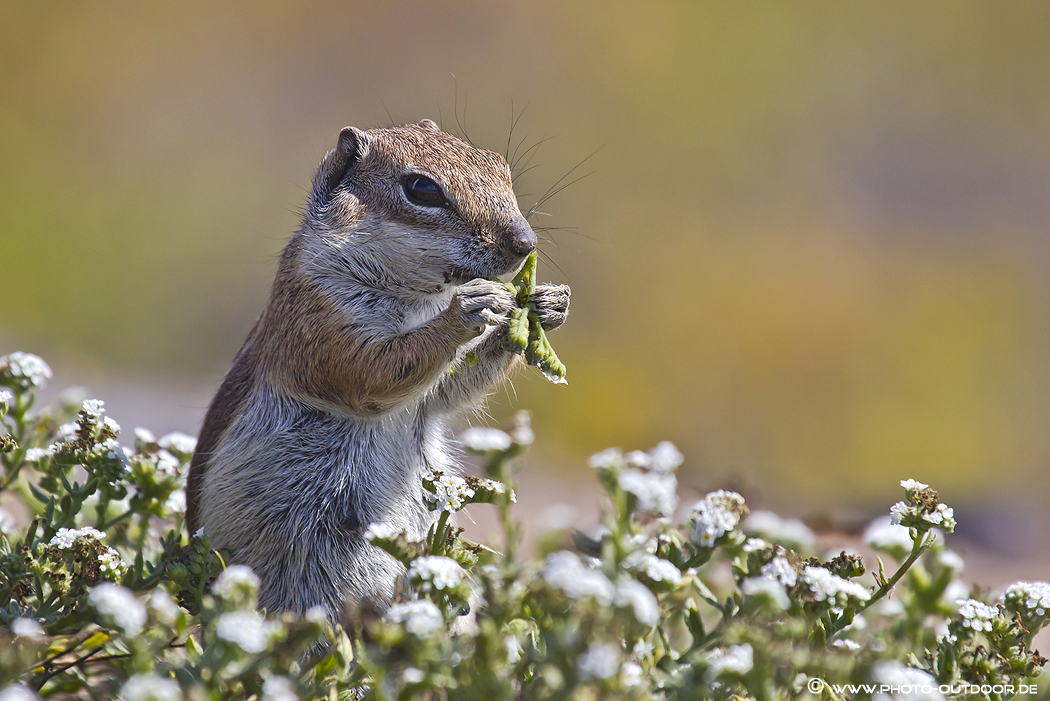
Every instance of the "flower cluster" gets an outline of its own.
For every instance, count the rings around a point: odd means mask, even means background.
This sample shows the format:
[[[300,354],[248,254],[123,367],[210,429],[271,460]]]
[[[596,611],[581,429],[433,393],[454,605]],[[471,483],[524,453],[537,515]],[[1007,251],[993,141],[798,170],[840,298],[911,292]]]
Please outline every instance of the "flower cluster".
[[[424,476],[424,485],[428,490],[428,496],[434,504],[435,508],[450,512],[457,512],[475,495],[475,491],[466,480],[459,476],[445,474],[435,471]]]
[[[833,574],[828,569],[821,567],[808,566],[803,570],[800,579],[816,602],[826,602],[829,606],[841,608],[851,604],[851,599],[857,601],[867,601],[870,597],[870,592],[860,584]]]
[[[218,638],[236,645],[248,653],[261,653],[269,646],[271,640],[282,632],[281,626],[274,622],[265,620],[258,612],[239,610],[221,614],[218,619],[216,627],[216,633]]]
[[[635,570],[640,574],[653,582],[666,582],[673,585],[678,585],[683,577],[682,571],[672,563],[651,553],[642,550],[638,550],[628,555],[624,560],[624,565]]]
[[[434,603],[428,600],[415,600],[411,601],[393,604],[387,610],[384,617],[388,621],[396,623],[403,623],[406,631],[418,637],[429,637],[433,635],[444,626],[444,620],[440,610]]]
[[[712,548],[723,537],[737,528],[741,519],[749,513],[742,497],[735,492],[720,490],[709,494],[702,500],[694,505],[690,518],[692,528],[691,541],[700,547]]]
[[[438,590],[450,590],[458,586],[463,582],[464,572],[462,568],[456,561],[444,556],[425,556],[413,560],[408,572],[409,578],[420,591],[427,592]]]
[[[815,543],[815,536],[812,530],[801,521],[797,519],[785,519],[770,511],[754,511],[741,523],[741,528],[747,535],[761,538],[794,550],[799,553],[812,551]]]
[[[474,427],[466,430],[459,435],[458,440],[471,452],[482,454],[492,451],[506,451],[512,446],[512,439],[509,434],[501,430],[492,428]]]
[[[958,614],[961,625],[974,631],[991,631],[993,622],[1000,614],[999,609],[974,599],[958,600]]]
[[[1007,611],[1020,615],[1026,628],[1033,630],[1046,626],[1050,619],[1050,583],[1041,582],[1018,582],[1007,588],[1002,597],[1003,604]]]
[[[146,606],[136,598],[131,590],[119,585],[111,583],[102,583],[91,591],[88,601],[103,618],[104,622],[111,623],[131,636],[136,636],[141,631],[147,620]]]
[[[19,351],[0,357],[0,385],[12,387],[22,391],[27,391],[38,388],[42,388],[53,376],[51,368],[44,360],[35,355]]]
[[[744,675],[752,670],[754,663],[753,647],[749,644],[745,643],[738,645],[734,645],[727,648],[717,648],[708,653],[706,660],[708,665],[708,672],[709,678],[714,679],[724,674]]]
[[[938,501],[938,494],[925,484],[912,479],[900,481],[901,486],[906,490],[906,499],[897,503],[891,507],[891,524],[916,529],[923,533],[933,527],[938,528],[947,533],[953,532],[956,524],[953,509]]]

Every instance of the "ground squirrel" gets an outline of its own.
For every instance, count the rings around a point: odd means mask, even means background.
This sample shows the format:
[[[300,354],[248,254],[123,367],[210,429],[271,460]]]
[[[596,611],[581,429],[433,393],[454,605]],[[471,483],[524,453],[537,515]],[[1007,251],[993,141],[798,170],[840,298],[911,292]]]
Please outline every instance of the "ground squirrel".
[[[380,606],[393,596],[401,565],[361,537],[369,523],[383,522],[422,537],[435,519],[422,490],[421,475],[428,470],[457,472],[446,425],[455,413],[480,401],[508,372],[517,357],[508,348],[507,317],[516,302],[505,285],[488,279],[514,271],[536,247],[536,236],[517,206],[507,162],[502,156],[472,147],[425,120],[417,124],[363,131],[347,126],[317,169],[301,226],[284,249],[269,300],[208,409],[189,475],[187,524],[191,533],[203,528],[214,547],[230,549],[234,561],[250,565],[262,581],[260,604],[268,609],[301,612],[320,605],[334,622],[344,620],[349,608],[364,600]],[[559,327],[568,313],[569,287],[538,286],[534,300],[544,329]]]

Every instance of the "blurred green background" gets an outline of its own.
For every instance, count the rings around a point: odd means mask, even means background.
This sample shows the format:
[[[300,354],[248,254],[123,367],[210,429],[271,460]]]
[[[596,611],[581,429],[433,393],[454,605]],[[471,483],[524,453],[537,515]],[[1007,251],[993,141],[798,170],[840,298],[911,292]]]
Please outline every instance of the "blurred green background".
[[[555,243],[545,244],[540,276],[573,285],[572,316],[552,340],[569,369],[569,387],[549,386],[536,372],[521,373],[490,409],[497,422],[517,408],[532,408],[541,446],[537,463],[584,473],[586,456],[609,445],[641,449],[670,438],[687,454],[686,487],[737,486],[786,511],[882,508],[898,496],[897,479],[914,477],[935,485],[949,503],[1043,504],[1050,490],[1048,267],[1050,263],[1050,6],[1043,3],[940,2],[875,4],[716,2],[129,2],[86,3],[3,0],[0,14],[0,349],[36,351],[65,371],[54,384],[115,378],[185,391],[178,427],[190,431],[266,299],[279,251],[296,224],[314,166],[345,124],[367,127],[431,117],[493,151],[506,149],[512,113],[527,108],[511,138],[521,151],[540,142],[534,168],[516,182],[523,208],[597,148],[577,173],[592,173],[544,206]]]

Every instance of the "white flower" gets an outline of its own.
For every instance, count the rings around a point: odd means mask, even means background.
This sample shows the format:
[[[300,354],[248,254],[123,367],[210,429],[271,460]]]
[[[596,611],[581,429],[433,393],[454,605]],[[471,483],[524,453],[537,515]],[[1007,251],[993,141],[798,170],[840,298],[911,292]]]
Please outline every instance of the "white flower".
[[[851,651],[856,651],[861,649],[861,645],[853,640],[847,639],[841,639],[832,641],[833,646],[845,649]]]
[[[617,448],[609,448],[591,456],[588,461],[590,467],[597,469],[604,469],[613,467],[620,464],[623,460],[622,452]]]
[[[761,551],[771,546],[771,544],[761,538],[748,538],[742,547],[742,550],[746,553]]]
[[[166,591],[160,588],[153,589],[150,599],[150,607],[156,612],[158,617],[162,622],[171,623],[176,620],[180,612],[180,608]]]
[[[98,557],[101,572],[113,575],[121,574],[127,566],[117,551],[112,548],[107,546],[107,551],[100,554]]]
[[[175,680],[152,673],[133,675],[120,690],[119,697],[122,701],[181,701],[182,697],[179,685]]]
[[[949,603],[953,608],[958,609],[958,602],[969,598],[971,590],[971,586],[958,579],[953,579],[945,588],[941,596],[942,600]]]
[[[88,598],[89,602],[99,613],[112,619],[115,625],[123,630],[130,636],[137,636],[146,622],[146,607],[136,598],[131,590],[116,584],[105,582],[91,590]]]
[[[928,488],[929,485],[919,482],[913,479],[906,480],[900,480],[900,486],[907,490],[913,490],[920,491]]]
[[[608,679],[615,675],[620,669],[620,651],[618,646],[610,643],[602,643],[594,642],[588,648],[577,660],[577,666],[580,676],[585,679]]]
[[[797,571],[784,556],[777,556],[761,567],[761,574],[777,581],[786,587],[790,587],[795,585],[797,581]]]
[[[952,532],[957,524],[954,518],[954,510],[941,502],[932,513],[923,514],[923,520],[931,524],[940,528],[946,532]]]
[[[629,579],[623,579],[617,583],[614,603],[619,607],[631,606],[635,617],[640,623],[653,627],[659,623],[659,606],[656,598],[650,590],[643,583]]]
[[[627,687],[633,687],[639,685],[642,679],[642,667],[635,662],[629,661],[623,664],[621,668],[621,680],[623,685]]]
[[[193,533],[193,537],[197,538],[204,537],[205,533],[204,532],[204,528],[200,527]]]
[[[37,695],[27,687],[21,684],[13,684],[0,689],[0,701],[38,701]]]
[[[79,427],[74,421],[59,425],[58,431],[59,437],[62,441],[72,441],[76,439],[76,433]]]
[[[165,449],[160,449],[153,457],[157,472],[163,476],[174,477],[179,475],[180,462],[177,458]]]
[[[913,541],[909,533],[910,529],[900,525],[892,521],[893,516],[887,515],[873,520],[863,535],[863,540],[874,549],[891,553],[903,551],[908,552],[913,546]]]
[[[543,577],[550,584],[563,590],[567,596],[574,599],[591,596],[604,605],[610,605],[615,595],[615,587],[605,574],[600,571],[587,568],[574,553],[567,551],[558,551],[549,555]]]
[[[388,608],[385,615],[386,619],[393,622],[403,622],[408,632],[419,637],[430,637],[443,626],[444,622],[440,611],[435,604],[427,600],[416,600],[395,604]]]
[[[136,427],[134,430],[134,434],[137,442],[141,444],[151,444],[156,442],[155,435],[148,429],[141,427]]]
[[[463,478],[453,475],[442,474],[440,477],[429,476],[436,492],[432,494],[427,491],[427,497],[441,505],[442,510],[454,512],[459,510],[464,505],[464,501],[474,496],[475,492]]]
[[[93,538],[101,542],[106,537],[106,533],[98,531],[91,527],[85,527],[81,529],[76,529],[60,528],[49,542],[49,545],[54,546],[60,549],[66,549],[72,546],[77,538],[85,536]]]
[[[900,525],[904,516],[909,513],[912,507],[905,502],[900,501],[891,506],[890,510],[891,514],[891,523],[894,525]]]
[[[504,643],[507,653],[507,662],[511,665],[516,664],[520,659],[523,652],[523,649],[519,640],[513,635],[507,635],[504,639]]]
[[[234,564],[227,567],[215,580],[211,588],[212,593],[223,599],[231,599],[239,589],[244,588],[257,591],[261,584],[258,577],[251,568],[245,565]]]
[[[1050,583],[1043,581],[1035,582],[1018,582],[1009,586],[1001,599],[1014,609],[1026,609],[1037,616],[1042,617],[1050,610]]]
[[[639,450],[635,450],[628,453],[623,456],[623,460],[629,465],[642,468],[648,468],[651,462],[651,458],[649,454]]]
[[[395,539],[402,531],[389,524],[376,522],[369,525],[366,529],[363,535],[364,540],[371,543],[376,539],[391,540]]]
[[[754,511],[741,525],[741,529],[748,535],[761,537],[769,541],[781,544],[797,550],[812,550],[815,542],[815,535],[811,529],[798,519],[785,519],[770,511]]]
[[[961,556],[951,550],[946,549],[937,555],[937,562],[943,566],[956,572],[961,572],[964,568],[965,563]]]
[[[16,533],[18,529],[17,526],[17,522],[12,515],[2,508],[0,508],[0,534],[7,535]]]
[[[17,351],[0,358],[0,376],[8,376],[17,382],[21,386],[26,388],[41,387],[53,376],[51,368],[38,356],[28,353]]]
[[[88,399],[83,402],[82,407],[82,411],[90,417],[97,419],[101,416],[104,411],[104,403],[102,400],[92,399]]]
[[[753,649],[749,644],[745,643],[740,645],[734,645],[727,648],[716,648],[707,655],[708,667],[707,676],[712,680],[726,672],[742,675],[746,674],[753,668]]]
[[[877,662],[872,669],[872,680],[877,683],[897,687],[908,687],[909,693],[905,693],[901,688],[900,693],[888,694],[880,692],[873,694],[872,701],[943,701],[945,696],[938,690],[939,684],[933,676],[919,669],[907,667],[898,661],[889,660]],[[922,691],[925,687],[929,692]]]
[[[479,480],[480,484],[483,488],[499,494],[503,494],[507,493],[508,489],[506,485],[496,480],[485,478]],[[516,503],[516,495],[514,490],[509,490],[509,501],[512,503]]]
[[[621,472],[618,478],[619,487],[637,496],[637,507],[640,511],[669,516],[673,514],[678,502],[676,493],[677,485],[677,478],[672,474],[662,474],[651,472],[646,472],[637,468],[630,468]]]
[[[14,396],[12,392],[7,389],[0,388],[0,404],[3,407],[10,407],[14,401]],[[0,410],[0,416],[7,410],[5,409]]]
[[[975,631],[992,631],[992,622],[999,614],[999,609],[974,599],[958,600],[958,613],[962,625]]]
[[[463,431],[457,439],[470,451],[481,453],[492,451],[506,451],[512,446],[511,436],[502,430],[492,428],[474,427]]]
[[[287,677],[278,675],[268,677],[264,682],[262,701],[299,701],[299,698],[295,691],[293,682]]]
[[[191,455],[196,450],[197,442],[196,438],[180,432],[172,432],[160,438],[157,445],[176,454]]]
[[[219,617],[216,628],[216,635],[223,640],[237,645],[247,653],[258,653],[265,650],[274,636],[280,632],[281,627],[279,623],[265,620],[262,615],[255,611],[240,610],[224,613]]]
[[[118,423],[113,419],[107,416],[103,421],[103,427],[104,427],[114,434],[120,434],[121,429]]]
[[[644,572],[647,577],[654,581],[666,581],[678,585],[682,578],[682,572],[673,563],[643,550],[638,550],[628,555],[624,561],[624,566]]]
[[[180,514],[184,514],[187,507],[186,495],[185,488],[180,486],[170,494],[165,503],[165,509],[170,512]]]
[[[409,577],[423,581],[423,591],[451,589],[459,585],[463,578],[463,568],[455,561],[448,557],[431,555],[417,558],[413,560],[409,569]]]
[[[893,618],[905,615],[905,610],[903,605],[898,598],[884,598],[873,607],[872,611],[880,615]]]
[[[691,517],[694,527],[691,539],[694,543],[703,547],[712,547],[719,538],[736,528],[745,509],[743,498],[737,493],[723,490],[719,490],[709,494],[701,501],[694,505]]]
[[[528,411],[523,410],[518,412],[515,417],[515,425],[511,432],[514,442],[519,445],[526,446],[532,444],[535,438],[535,435],[531,427],[531,419]]]
[[[419,683],[425,680],[425,672],[415,667],[407,667],[402,673],[402,678],[405,683]]]
[[[768,597],[779,610],[788,610],[791,604],[784,587],[777,579],[767,576],[747,578],[741,583],[741,590],[746,596],[759,597]]]
[[[846,606],[850,597],[863,601],[870,599],[870,593],[861,585],[833,574],[825,568],[810,566],[805,568],[801,576],[802,580],[813,594],[816,601],[827,601],[834,606]]]
[[[30,448],[26,451],[25,458],[26,462],[35,463],[45,459],[53,455],[53,451],[47,448]]]
[[[649,469],[654,472],[664,474],[671,473],[683,463],[683,456],[678,450],[674,444],[669,441],[663,441],[649,451],[650,462],[649,463]]]
[[[11,622],[11,631],[17,637],[26,638],[37,641],[42,640],[44,636],[44,630],[35,619],[18,617]]]

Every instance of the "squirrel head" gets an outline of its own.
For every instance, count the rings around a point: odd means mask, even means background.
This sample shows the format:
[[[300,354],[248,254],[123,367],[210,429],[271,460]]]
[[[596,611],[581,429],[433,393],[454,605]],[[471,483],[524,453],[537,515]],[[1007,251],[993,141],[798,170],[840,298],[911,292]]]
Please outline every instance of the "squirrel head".
[[[318,254],[309,258],[332,273],[332,266],[383,285],[419,286],[423,289],[511,272],[536,248],[536,235],[521,213],[512,188],[510,168],[501,155],[474,147],[440,130],[434,122],[425,119],[417,124],[363,131],[349,126],[340,131],[337,145],[324,157],[315,176],[305,215],[306,244]]]

